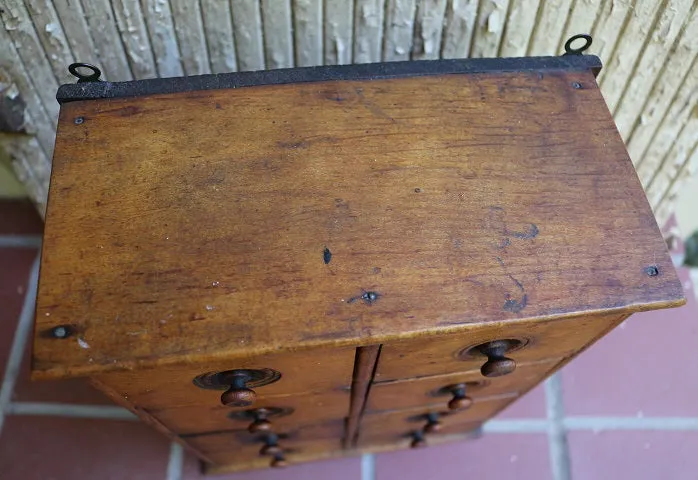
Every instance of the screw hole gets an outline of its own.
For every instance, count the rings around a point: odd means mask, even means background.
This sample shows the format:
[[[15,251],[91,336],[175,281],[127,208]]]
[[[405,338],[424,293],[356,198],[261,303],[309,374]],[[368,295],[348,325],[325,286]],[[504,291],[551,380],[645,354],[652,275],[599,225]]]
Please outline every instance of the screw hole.
[[[582,87],[582,85],[578,82],[573,82],[572,84],[573,88],[577,89],[581,89]]]
[[[646,270],[645,270],[648,276],[652,277],[657,276],[659,275],[659,271],[658,267],[653,265],[646,268]]]
[[[84,122],[84,117],[80,116],[81,117],[76,117],[74,120],[74,124],[77,125],[83,124]]]

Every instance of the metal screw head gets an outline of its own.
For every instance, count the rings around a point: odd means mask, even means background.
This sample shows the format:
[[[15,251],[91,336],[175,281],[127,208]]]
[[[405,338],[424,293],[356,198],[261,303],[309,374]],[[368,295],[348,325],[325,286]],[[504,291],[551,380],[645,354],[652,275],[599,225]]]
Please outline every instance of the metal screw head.
[[[59,326],[54,328],[52,332],[54,337],[59,338],[64,338],[68,335],[68,331],[65,327],[61,326]]]
[[[84,123],[84,117],[80,116],[74,119],[74,123],[75,125],[79,125],[83,123]]]
[[[653,277],[659,275],[659,270],[657,266],[656,266],[653,265],[646,268],[645,271],[646,272],[648,276]]]
[[[577,89],[581,89],[582,87],[582,85],[578,82],[573,82],[572,85],[573,88]]]

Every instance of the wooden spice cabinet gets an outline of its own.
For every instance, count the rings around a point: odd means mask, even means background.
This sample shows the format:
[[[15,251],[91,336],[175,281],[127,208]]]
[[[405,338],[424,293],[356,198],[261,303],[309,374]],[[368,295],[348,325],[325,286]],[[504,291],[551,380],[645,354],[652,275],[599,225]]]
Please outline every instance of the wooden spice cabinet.
[[[43,246],[32,367],[35,379],[85,376],[111,398],[199,456],[210,473],[233,471],[436,443],[473,436],[484,423],[635,312],[684,304],[683,291],[639,182],[594,79],[601,66],[594,56],[570,55],[559,57],[441,61],[311,68],[118,83],[88,82],[62,86],[58,95],[61,106]]]

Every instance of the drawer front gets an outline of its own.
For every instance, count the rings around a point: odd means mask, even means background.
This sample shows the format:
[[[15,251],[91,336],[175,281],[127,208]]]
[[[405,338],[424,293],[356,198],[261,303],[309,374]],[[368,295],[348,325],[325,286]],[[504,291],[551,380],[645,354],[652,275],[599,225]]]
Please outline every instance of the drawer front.
[[[368,396],[366,408],[368,412],[410,409],[441,402],[441,407],[445,410],[449,410],[449,404],[455,409],[459,408],[458,398],[462,399],[461,404],[469,399],[475,401],[487,398],[522,393],[543,380],[559,361],[554,361],[519,366],[512,374],[493,378],[483,377],[479,371],[474,371],[397,381],[392,381],[373,384]]]
[[[261,424],[278,431],[287,431],[310,425],[344,419],[349,413],[350,392],[346,389],[315,394],[263,397],[257,400],[252,407],[232,408],[226,406],[205,404],[162,409],[144,409],[171,431],[179,435],[184,435],[227,430],[243,430],[259,428]]]
[[[190,436],[185,436],[184,441],[204,455],[207,460],[217,465],[240,464],[240,469],[257,468],[269,466],[274,457],[273,453],[264,455],[259,452],[265,445],[265,434],[251,434],[246,431],[232,431]],[[279,431],[278,438],[275,442],[280,450],[280,456],[290,463],[312,457],[329,456],[342,448],[342,441],[344,430],[344,421],[334,421],[285,431]]]
[[[217,378],[222,382],[231,380],[229,376],[206,375],[211,372],[227,372],[244,370],[259,373],[258,383],[271,382],[260,386],[251,386],[258,400],[275,396],[349,389],[352,379],[355,348],[320,349],[291,353],[262,355],[248,359],[214,361],[204,364],[171,366],[135,372],[120,372],[101,376],[96,379],[115,391],[130,403],[147,410],[158,410],[176,407],[205,405],[212,408],[221,404],[221,395],[230,385],[211,385]],[[211,388],[202,388],[193,384],[197,377],[199,382]]]
[[[480,370],[484,364],[497,365],[502,363],[488,362],[488,356],[480,349],[493,344],[489,342],[504,341],[508,348],[502,355],[518,364],[522,364],[569,356],[591,343],[622,321],[627,316],[616,314],[613,315],[582,316],[552,321],[530,321],[513,324],[478,325],[467,332],[393,342],[383,345],[375,377],[377,382],[416,377]],[[511,363],[505,367],[511,368]]]
[[[429,422],[430,413],[439,423],[439,431],[423,434],[424,440],[428,443],[430,438],[436,438],[449,434],[465,433],[476,428],[485,421],[495,415],[518,397],[510,396],[494,400],[480,401],[476,400],[469,409],[452,413],[445,410],[441,404],[437,404],[419,409],[403,410],[386,413],[375,413],[365,415],[362,420],[357,443],[359,448],[375,445],[390,444],[395,444],[407,447],[415,440],[415,436],[421,433]]]

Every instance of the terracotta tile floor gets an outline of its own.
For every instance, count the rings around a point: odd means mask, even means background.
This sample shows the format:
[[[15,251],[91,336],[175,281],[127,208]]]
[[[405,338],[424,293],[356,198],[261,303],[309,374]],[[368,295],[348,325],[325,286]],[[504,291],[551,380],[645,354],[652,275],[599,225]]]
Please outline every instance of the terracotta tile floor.
[[[232,480],[330,479],[335,480],[443,480],[469,478],[498,478],[570,480],[605,479],[667,480],[698,479],[698,375],[693,374],[698,361],[698,309],[687,270],[680,270],[690,304],[680,309],[638,314],[580,356],[553,379],[540,386],[485,426],[483,438],[419,450],[380,454],[294,466],[281,471],[260,471],[215,477]],[[37,255],[42,225],[28,203],[0,202],[0,374],[4,375],[0,395],[0,480],[166,479],[201,479],[197,461],[96,392],[83,380],[32,383],[28,379],[28,350],[25,340],[31,332],[32,266]]]

